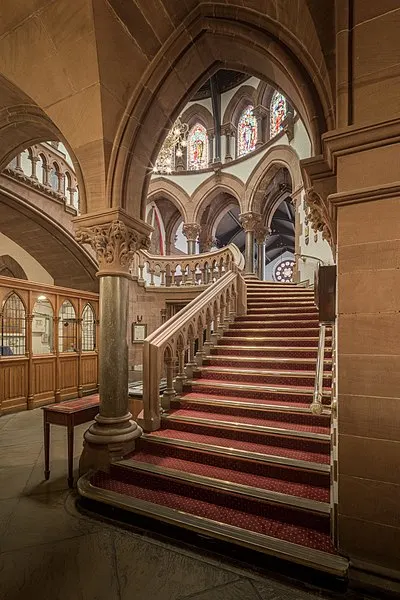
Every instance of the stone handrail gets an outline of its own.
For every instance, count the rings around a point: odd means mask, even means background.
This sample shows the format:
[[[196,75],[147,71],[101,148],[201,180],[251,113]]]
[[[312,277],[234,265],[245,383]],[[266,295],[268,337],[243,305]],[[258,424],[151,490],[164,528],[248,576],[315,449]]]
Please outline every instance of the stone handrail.
[[[183,285],[208,285],[218,279],[234,265],[241,271],[244,267],[244,259],[238,247],[233,243],[221,249],[216,251],[192,255],[168,255],[164,256],[152,255],[146,251],[140,251],[137,255],[133,270],[133,275],[140,286],[147,287],[171,287]]]
[[[143,349],[143,410],[137,422],[147,431],[154,431],[160,427],[161,412],[159,388],[165,363],[166,371],[167,387],[162,399],[163,408],[168,408],[171,399],[175,397],[177,392],[181,392],[185,381],[190,380],[194,369],[209,352],[210,348],[222,334],[224,330],[235,317],[246,313],[246,284],[236,265],[232,265],[232,269],[228,271],[218,280],[205,289],[201,294],[145,339]],[[173,377],[176,361],[178,362],[178,371],[174,382]],[[188,349],[188,361],[185,367],[185,355]],[[197,341],[198,347],[196,355],[194,350]]]

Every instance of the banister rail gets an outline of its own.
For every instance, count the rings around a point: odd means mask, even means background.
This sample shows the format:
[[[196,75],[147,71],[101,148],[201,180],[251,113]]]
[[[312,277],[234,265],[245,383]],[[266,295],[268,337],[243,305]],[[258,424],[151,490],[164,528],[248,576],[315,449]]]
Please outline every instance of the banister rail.
[[[301,254],[297,253],[296,252],[295,257],[304,261],[304,263],[307,259],[311,259],[316,261],[320,264],[322,265],[326,265],[329,263],[327,263],[318,257],[311,255],[305,254]]]
[[[312,403],[310,405],[311,412],[316,415],[321,415],[323,411],[323,383],[324,373],[325,351],[326,327],[326,323],[320,323],[319,334],[318,348],[316,368],[316,373],[313,397]]]
[[[159,387],[163,372],[163,365],[165,364],[167,384],[162,400],[163,407],[168,409],[170,401],[183,389],[183,384],[191,378],[194,369],[209,352],[210,348],[222,334],[224,330],[235,317],[246,313],[246,284],[235,264],[231,264],[231,268],[180,311],[145,339],[143,347],[143,410],[137,421],[147,431],[154,431],[160,427],[161,413]],[[175,381],[173,378],[176,362],[178,363]],[[185,355],[187,351],[188,361],[185,367]],[[197,341],[197,353],[195,353]]]
[[[144,250],[138,252],[133,269],[133,275],[140,286],[147,287],[171,287],[185,285],[209,285],[231,269],[232,265],[236,265],[240,272],[244,267],[244,258],[236,244],[230,244],[220,250],[192,255],[153,255]]]

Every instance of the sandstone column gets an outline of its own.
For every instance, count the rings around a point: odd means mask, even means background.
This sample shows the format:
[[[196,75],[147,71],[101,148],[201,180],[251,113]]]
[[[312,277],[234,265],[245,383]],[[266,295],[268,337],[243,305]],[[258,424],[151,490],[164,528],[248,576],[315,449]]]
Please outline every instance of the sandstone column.
[[[100,287],[99,307],[100,311],[99,344],[99,378],[100,408],[94,424],[84,433],[84,447],[80,464],[80,472],[84,473],[91,468],[107,469],[111,461],[122,457],[134,449],[135,439],[141,435],[142,429],[132,420],[132,416],[128,409],[128,354],[127,337],[128,315],[128,294],[130,274],[130,267],[135,252],[142,248],[148,248],[151,228],[146,224],[130,217],[121,210],[113,210],[95,215],[91,214],[76,218],[77,235],[78,242],[90,244],[96,253],[99,264],[98,274]]]
[[[257,213],[251,212],[247,212],[239,215],[240,221],[244,230],[246,235],[245,244],[245,275],[255,275],[254,262],[254,237],[256,228],[260,223],[261,219],[261,215]]]
[[[196,223],[185,223],[183,226],[183,233],[187,240],[187,246],[188,254],[191,255],[196,254],[196,242],[201,230],[201,226]]]
[[[264,226],[259,225],[256,229],[255,233],[255,237],[257,245],[257,275],[260,280],[263,281],[265,277],[265,244],[266,238],[269,232],[268,228]]]
[[[270,110],[260,104],[253,109],[253,113],[256,118],[257,124],[257,135],[256,148],[260,147],[267,141],[265,123],[265,119],[269,118]]]

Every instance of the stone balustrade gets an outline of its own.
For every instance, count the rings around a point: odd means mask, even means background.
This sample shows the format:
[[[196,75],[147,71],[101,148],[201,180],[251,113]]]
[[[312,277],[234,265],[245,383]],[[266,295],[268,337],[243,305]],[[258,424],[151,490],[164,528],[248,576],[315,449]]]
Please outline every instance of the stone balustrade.
[[[148,251],[142,250],[135,257],[132,273],[138,284],[144,287],[173,287],[185,285],[190,286],[206,286],[216,281],[235,266],[241,271],[244,267],[244,259],[240,251],[234,243],[215,251],[192,255],[170,255],[163,256],[151,255]]]
[[[143,409],[139,416],[138,421],[145,431],[154,431],[160,427],[161,403],[164,408],[168,408],[172,399],[183,390],[183,384],[193,376],[193,371],[209,353],[210,349],[237,315],[246,314],[246,284],[241,274],[244,264],[240,268],[231,260],[230,267],[220,278],[205,289],[201,294],[145,339],[143,349]],[[165,376],[168,383],[160,403],[160,381]]]

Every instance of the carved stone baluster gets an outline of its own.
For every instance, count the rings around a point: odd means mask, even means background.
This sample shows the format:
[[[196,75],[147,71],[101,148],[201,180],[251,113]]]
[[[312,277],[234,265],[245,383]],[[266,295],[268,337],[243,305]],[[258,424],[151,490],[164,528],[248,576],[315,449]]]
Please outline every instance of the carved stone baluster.
[[[195,339],[194,337],[189,339],[189,344],[188,361],[185,367],[185,371],[187,378],[188,381],[192,380],[193,376],[193,372],[196,367],[197,367],[197,363],[195,359]]]
[[[187,377],[185,371],[185,366],[184,362],[185,354],[185,347],[182,345],[178,345],[177,353],[178,355],[178,372],[175,381],[174,386],[177,393],[179,394],[183,392],[183,387],[187,380]]]
[[[155,274],[154,268],[150,268],[149,270],[150,278],[150,286],[155,286],[154,278],[154,274]]]
[[[174,388],[173,378],[174,374],[174,370],[176,365],[176,357],[169,356],[165,359],[166,375],[166,388],[163,394],[161,403],[163,408],[167,410],[170,408],[171,399],[172,401],[176,396],[176,392]]]
[[[160,272],[161,277],[160,284],[163,287],[167,286],[166,285],[166,272],[164,268],[162,268]]]
[[[198,349],[196,353],[195,359],[196,359],[197,366],[201,366],[206,355],[206,354],[204,350],[204,334],[203,327],[199,327],[198,332]]]
[[[128,316],[130,269],[134,253],[142,248],[148,248],[151,229],[148,225],[129,216],[122,210],[113,209],[105,212],[101,215],[86,215],[79,217],[76,223],[77,229],[76,237],[79,242],[90,244],[96,253],[99,266],[98,274],[100,286],[99,302],[100,312],[99,343],[99,381],[100,403],[99,412],[94,422],[84,434],[84,446],[80,464],[81,474],[92,468],[108,469],[111,461],[122,457],[134,449],[135,439],[141,435],[142,430],[133,420],[128,408],[128,359],[127,332]]]
[[[211,348],[214,345],[212,340],[211,325],[211,319],[206,320],[206,331],[205,340],[203,346],[203,351],[205,355],[205,356],[209,356]]]

